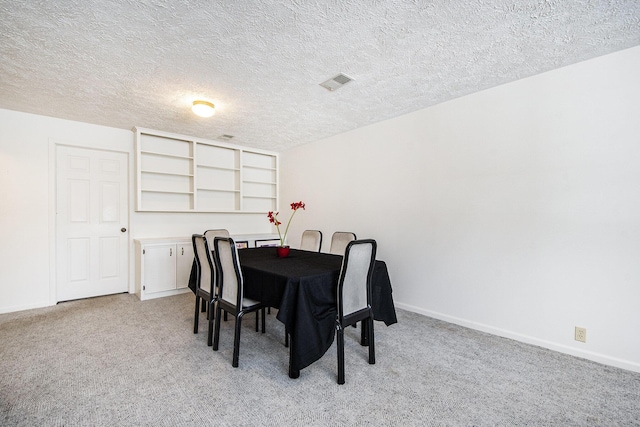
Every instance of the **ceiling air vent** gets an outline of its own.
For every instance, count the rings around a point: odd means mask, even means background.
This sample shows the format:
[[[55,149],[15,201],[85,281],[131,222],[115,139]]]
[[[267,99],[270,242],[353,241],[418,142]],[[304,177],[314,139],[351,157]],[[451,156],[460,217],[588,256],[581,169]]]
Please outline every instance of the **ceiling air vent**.
[[[339,88],[352,81],[352,78],[342,73],[341,73],[336,76],[320,84],[323,87],[331,91],[333,91]]]
[[[223,134],[219,136],[215,139],[222,141],[228,141],[234,138],[234,136],[233,135]]]

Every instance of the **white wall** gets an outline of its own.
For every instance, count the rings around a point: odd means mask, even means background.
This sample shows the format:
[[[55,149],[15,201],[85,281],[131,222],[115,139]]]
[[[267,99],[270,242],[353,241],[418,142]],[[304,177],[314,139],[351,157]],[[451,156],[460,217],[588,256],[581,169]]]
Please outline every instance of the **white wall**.
[[[130,206],[131,214],[129,226],[130,247],[133,251],[133,238],[189,236],[209,228],[227,228],[232,233],[268,233],[272,231],[265,214],[202,214],[134,213],[133,166],[134,162],[133,131],[123,130],[0,109],[0,238],[3,243],[0,247],[0,313],[45,306],[54,303],[55,295],[50,295],[50,279],[55,263],[55,254],[50,240],[56,220],[52,214],[55,187],[49,178],[56,175],[50,166],[50,151],[54,145],[52,141],[88,147],[123,151],[129,153],[130,171]],[[130,254],[130,280],[133,281],[133,252]]]
[[[387,261],[398,306],[434,317],[640,372],[640,308],[640,91],[640,46],[475,94],[281,153],[281,205],[302,198],[308,209],[294,218],[289,242],[297,242],[303,229],[322,229],[326,251],[333,231],[355,231],[360,238],[375,238],[379,245],[378,259]],[[587,344],[574,341],[574,325],[587,328]]]

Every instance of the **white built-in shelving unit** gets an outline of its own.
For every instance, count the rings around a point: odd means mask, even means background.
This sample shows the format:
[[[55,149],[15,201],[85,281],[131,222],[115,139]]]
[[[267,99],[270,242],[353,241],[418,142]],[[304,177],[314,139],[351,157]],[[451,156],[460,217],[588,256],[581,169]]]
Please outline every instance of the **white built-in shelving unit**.
[[[265,212],[278,209],[278,153],[263,150],[246,148],[216,141],[200,139],[164,132],[134,127],[136,152],[136,173],[137,211],[182,212]]]

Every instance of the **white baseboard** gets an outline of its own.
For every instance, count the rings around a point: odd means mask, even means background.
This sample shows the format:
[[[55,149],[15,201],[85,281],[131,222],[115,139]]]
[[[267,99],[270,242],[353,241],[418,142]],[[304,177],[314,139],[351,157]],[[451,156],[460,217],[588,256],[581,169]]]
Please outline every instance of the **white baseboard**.
[[[47,307],[54,305],[47,302],[42,303],[25,305],[17,306],[4,307],[0,307],[0,314],[12,313],[15,312],[33,309]]]
[[[562,353],[582,358],[607,365],[640,373],[640,364],[598,353],[576,349],[565,345],[556,343],[498,328],[461,318],[456,317],[406,304],[395,302],[395,307],[451,323],[514,340],[528,344],[534,345]]]

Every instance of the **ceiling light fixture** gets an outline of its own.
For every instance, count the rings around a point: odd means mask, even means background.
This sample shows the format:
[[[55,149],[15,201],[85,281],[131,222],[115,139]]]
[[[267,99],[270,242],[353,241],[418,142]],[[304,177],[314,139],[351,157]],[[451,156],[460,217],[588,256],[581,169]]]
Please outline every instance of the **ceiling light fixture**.
[[[197,115],[201,117],[212,117],[215,113],[215,107],[213,103],[206,101],[201,100],[193,101],[192,111]]]

